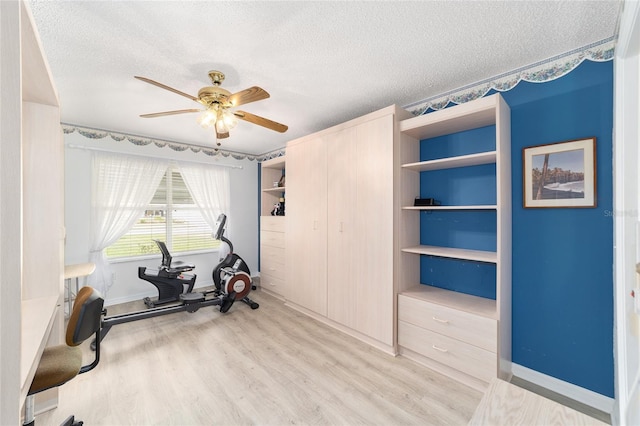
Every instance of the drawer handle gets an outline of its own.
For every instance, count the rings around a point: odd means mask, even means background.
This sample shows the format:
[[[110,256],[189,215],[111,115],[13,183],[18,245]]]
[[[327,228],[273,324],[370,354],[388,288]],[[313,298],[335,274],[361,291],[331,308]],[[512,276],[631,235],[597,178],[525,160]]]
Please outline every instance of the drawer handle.
[[[448,324],[449,322],[450,321],[442,319],[435,317],[437,316],[433,316],[432,319],[437,322],[445,324]]]
[[[448,351],[447,349],[441,348],[435,345],[432,345],[432,348],[440,352],[447,353]]]

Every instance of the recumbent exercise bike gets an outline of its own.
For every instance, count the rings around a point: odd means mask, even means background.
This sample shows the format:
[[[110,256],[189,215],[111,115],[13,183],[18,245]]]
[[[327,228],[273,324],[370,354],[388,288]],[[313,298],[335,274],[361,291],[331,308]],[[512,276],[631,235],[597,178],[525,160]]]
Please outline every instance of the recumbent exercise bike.
[[[254,288],[250,275],[250,270],[241,257],[233,252],[233,244],[223,235],[226,222],[226,215],[222,214],[218,218],[216,230],[212,237],[228,245],[230,251],[213,270],[213,277],[215,289],[210,291],[192,292],[197,275],[184,273],[195,269],[194,265],[181,262],[172,262],[172,257],[164,243],[160,241],[154,240],[158,246],[163,257],[161,266],[154,271],[140,266],[137,273],[140,278],[153,284],[158,289],[159,295],[155,301],[148,298],[142,299],[149,309],[141,311],[122,314],[103,318],[100,333],[100,340],[104,339],[112,326],[153,317],[184,311],[192,313],[206,306],[220,306],[220,312],[226,313],[237,299],[247,304],[253,309],[257,309],[259,304],[250,299],[247,295]],[[91,347],[95,350],[97,342],[93,341]]]
[[[138,267],[138,277],[153,284],[158,289],[158,296],[156,300],[147,297],[142,300],[150,308],[178,301],[180,300],[180,295],[192,292],[197,275],[185,273],[194,270],[195,265],[179,261],[173,262],[172,257],[163,241],[154,240],[162,254],[162,264],[155,270],[144,267]],[[227,216],[221,213],[217,218],[216,229],[212,236],[216,239],[227,245],[229,253],[221,258],[218,264],[213,270],[212,277],[215,287],[213,293],[217,295],[235,293],[235,300],[240,300],[248,305],[253,309],[257,309],[260,305],[248,297],[249,292],[255,288],[250,275],[250,270],[242,258],[233,251],[233,243],[224,236]],[[221,249],[220,254],[226,251]]]

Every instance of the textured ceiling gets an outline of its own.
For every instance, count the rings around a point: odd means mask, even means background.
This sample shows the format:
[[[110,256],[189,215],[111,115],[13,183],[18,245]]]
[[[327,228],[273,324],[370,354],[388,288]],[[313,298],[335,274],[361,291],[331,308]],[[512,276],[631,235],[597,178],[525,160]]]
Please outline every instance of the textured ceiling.
[[[195,102],[132,78],[138,74],[195,96],[201,87],[209,85],[207,71],[215,69],[227,74],[222,86],[233,93],[257,84],[272,95],[269,99],[244,105],[240,109],[290,126],[283,135],[243,121],[222,142],[223,149],[258,155],[284,146],[287,141],[348,120],[392,104],[405,105],[614,36],[621,6],[620,1],[548,1],[339,1],[274,1],[194,1],[29,1],[58,92],[64,123],[207,146],[215,146],[215,135],[196,124],[197,113],[144,119],[139,114],[198,107]]]

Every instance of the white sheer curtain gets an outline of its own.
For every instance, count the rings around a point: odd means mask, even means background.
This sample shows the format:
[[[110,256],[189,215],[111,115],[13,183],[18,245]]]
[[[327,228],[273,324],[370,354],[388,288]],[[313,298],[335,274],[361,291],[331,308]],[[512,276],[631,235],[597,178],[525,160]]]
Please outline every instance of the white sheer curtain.
[[[146,157],[121,155],[112,153],[92,152],[92,184],[90,228],[90,261],[96,264],[95,273],[89,276],[88,283],[106,296],[108,290],[113,283],[111,269],[103,250],[114,243],[131,228],[144,212],[145,208],[150,202],[168,165],[166,161]]]
[[[204,219],[214,231],[216,222],[220,213],[228,214],[230,203],[230,194],[229,173],[227,168],[195,163],[180,163],[179,169],[185,183],[195,203],[198,207]]]

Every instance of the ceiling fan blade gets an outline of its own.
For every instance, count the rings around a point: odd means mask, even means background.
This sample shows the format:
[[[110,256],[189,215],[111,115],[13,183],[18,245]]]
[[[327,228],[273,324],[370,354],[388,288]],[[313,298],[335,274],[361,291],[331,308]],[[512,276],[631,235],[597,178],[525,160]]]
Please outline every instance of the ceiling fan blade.
[[[176,110],[163,112],[144,114],[140,115],[140,117],[145,118],[151,118],[163,116],[174,115],[180,114],[187,113],[201,112],[203,110],[197,109],[184,109],[182,110]]]
[[[147,78],[138,76],[134,76],[134,78],[135,78],[148,83],[164,89],[185,97],[194,101],[199,102],[198,98],[178,90],[170,87],[163,84]]]
[[[232,104],[232,106],[237,106],[269,98],[271,96],[262,88],[255,86],[249,88],[231,95],[228,99],[228,102]]]
[[[238,118],[264,127],[278,132],[283,133],[288,130],[288,126],[275,122],[265,118],[242,111],[235,111],[233,114]]]

